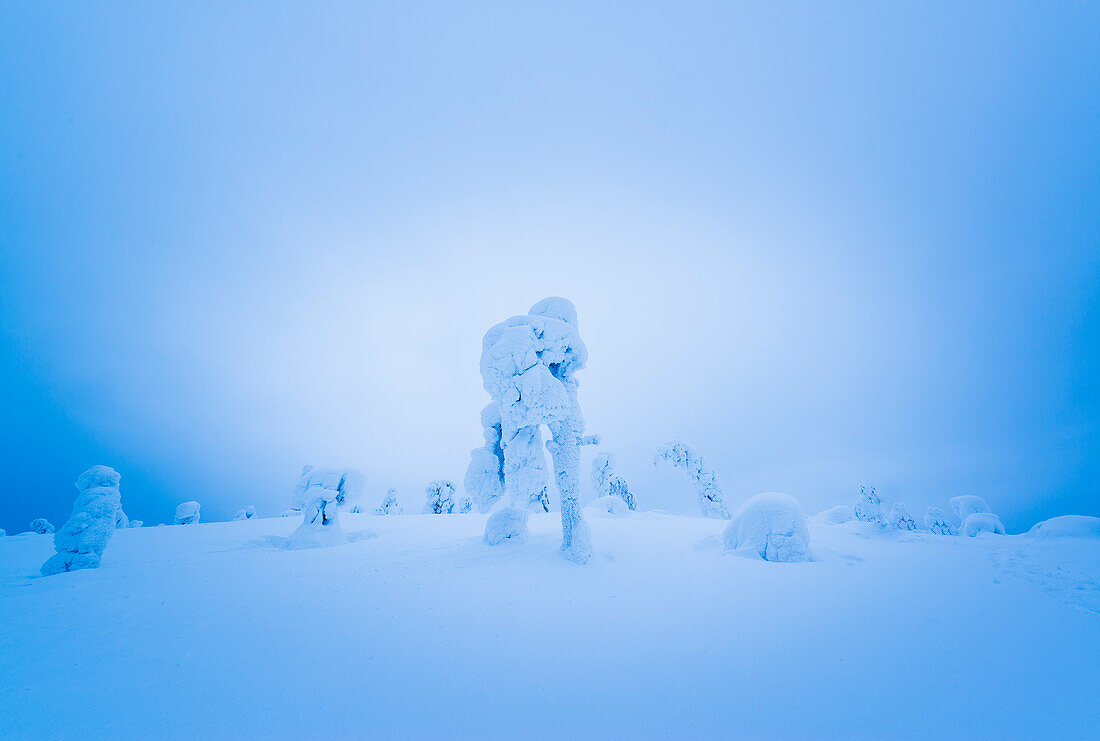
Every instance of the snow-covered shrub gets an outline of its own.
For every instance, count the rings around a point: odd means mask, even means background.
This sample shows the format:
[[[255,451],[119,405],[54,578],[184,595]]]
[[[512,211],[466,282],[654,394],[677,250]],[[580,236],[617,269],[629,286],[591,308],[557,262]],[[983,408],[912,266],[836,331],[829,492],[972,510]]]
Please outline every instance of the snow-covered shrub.
[[[425,487],[426,500],[422,514],[450,514],[454,511],[456,488],[454,483],[448,480],[434,480]]]
[[[963,527],[963,532],[967,537],[972,537],[985,532],[999,534],[1006,534],[1005,528],[1000,519],[997,515],[986,512],[976,512],[968,516],[965,521]]]
[[[973,495],[963,495],[951,498],[949,502],[956,515],[964,523],[971,514],[980,513],[991,513],[991,510],[983,498]]]
[[[468,495],[460,495],[457,499],[453,511],[456,513],[470,513],[474,508],[472,498]]]
[[[331,489],[318,485],[311,485],[304,494],[303,500],[307,502],[303,510],[303,522],[282,545],[283,549],[298,549],[322,547],[343,544],[349,542],[339,523],[338,516],[340,492],[336,489]]]
[[[930,506],[927,510],[924,519],[925,527],[931,532],[935,534],[946,535],[958,535],[958,530],[948,517],[947,513],[938,507]]]
[[[54,536],[55,555],[46,561],[41,568],[41,573],[45,576],[87,568],[97,568],[100,564],[102,554],[114,531],[117,513],[120,507],[119,474],[107,466],[94,466],[82,474],[75,483],[78,492],[71,517]]]
[[[619,517],[629,515],[632,511],[621,497],[612,495],[606,495],[598,498],[585,507],[585,510],[597,517]]]
[[[860,486],[860,496],[853,505],[852,509],[855,518],[861,521],[879,524],[883,524],[884,520],[881,498],[878,496],[874,487],[868,487]]]
[[[596,454],[592,464],[592,480],[594,488],[600,497],[614,496],[620,498],[625,504],[629,510],[634,510],[636,506],[634,496],[629,490],[627,482],[620,476],[614,472],[615,462],[612,455],[605,452]]]
[[[591,558],[590,534],[578,504],[579,446],[598,442],[597,438],[584,436],[584,422],[578,402],[576,372],[586,367],[587,349],[579,336],[576,310],[568,300],[554,297],[537,302],[525,316],[515,316],[489,329],[483,340],[480,368],[484,387],[494,403],[483,414],[487,453],[472,454],[468,490],[484,511],[500,496],[492,480],[500,470],[508,496],[508,506],[493,513],[486,522],[485,543],[494,544],[510,537],[521,537],[526,531],[527,513],[534,502],[545,510],[547,478],[544,464],[542,426],[548,426],[552,439],[544,445],[551,455],[560,496],[563,538],[562,552],[565,557],[582,564]],[[499,456],[493,447],[496,414],[500,420]],[[489,453],[499,458],[499,470],[490,458]]]
[[[838,505],[822,511],[812,517],[812,521],[832,525],[839,525],[850,521],[854,519],[854,515],[851,507],[847,505]]]
[[[387,491],[382,503],[374,512],[377,515],[398,515],[403,514],[403,508],[397,502],[397,489],[390,487]]]
[[[360,472],[352,470],[321,469],[308,465],[303,467],[301,475],[292,492],[290,505],[292,509],[305,510],[312,502],[309,495],[309,489],[314,486],[320,486],[337,492],[336,506],[350,506],[358,503],[363,489],[365,478]]]
[[[128,528],[130,525],[130,520],[120,505],[116,513],[115,524],[116,529]]]
[[[697,494],[701,511],[704,516],[721,519],[731,519],[725,500],[724,494],[719,476],[704,456],[691,446],[681,441],[672,441],[660,447],[656,452],[654,458],[654,466],[666,462],[687,473]]]
[[[175,525],[182,525],[195,524],[200,522],[200,506],[198,502],[194,501],[189,501],[179,504],[175,511]]]
[[[37,518],[30,523],[31,531],[38,534],[47,534],[55,532],[55,527],[45,518]]]
[[[279,516],[284,518],[288,517],[294,517],[299,516],[303,513],[300,509],[291,508],[283,511]]]
[[[896,529],[908,531],[915,531],[918,529],[916,521],[912,517],[903,503],[897,502],[893,504],[889,514],[889,523]]]
[[[1036,538],[1057,538],[1068,537],[1094,539],[1100,539],[1100,518],[1091,516],[1065,515],[1052,518],[1038,523],[1029,530],[1027,535]]]
[[[130,520],[128,527],[131,528],[141,528],[144,524],[142,520]]]
[[[247,505],[246,507],[238,511],[234,516],[233,520],[246,520],[254,518],[256,513],[254,505]]]
[[[804,511],[798,501],[789,495],[781,493],[763,493],[749,498],[733,515],[724,533],[724,542],[727,549],[757,556],[767,561],[784,562],[811,561],[809,551],[809,535]]]

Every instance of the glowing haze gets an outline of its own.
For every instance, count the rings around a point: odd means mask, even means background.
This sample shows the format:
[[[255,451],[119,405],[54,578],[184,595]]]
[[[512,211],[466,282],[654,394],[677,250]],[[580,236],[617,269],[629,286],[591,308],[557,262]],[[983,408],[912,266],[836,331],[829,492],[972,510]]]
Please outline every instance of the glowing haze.
[[[578,376],[588,430],[601,434],[643,507],[690,512],[696,504],[685,480],[650,466],[657,444],[680,438],[699,448],[721,472],[732,504],[765,489],[789,492],[811,510],[853,500],[862,482],[917,511],[959,493],[980,494],[1017,530],[1056,513],[1100,514],[1100,444],[1097,426],[1100,337],[1100,9],[1087,3],[875,6],[723,7],[719,4],[521,10],[502,4],[374,9],[352,3],[305,9],[27,4],[0,11],[0,376],[4,389],[0,526],[17,533],[35,516],[65,521],[79,473],[95,463],[118,469],[127,513],[150,524],[169,520],[176,502],[199,499],[206,519],[226,519],[247,503],[277,515],[304,463],[359,467],[366,475],[369,504],[395,485],[406,508],[417,509],[429,479],[461,480],[470,449],[480,444],[480,342],[486,328],[552,294],[575,303],[591,362]]]

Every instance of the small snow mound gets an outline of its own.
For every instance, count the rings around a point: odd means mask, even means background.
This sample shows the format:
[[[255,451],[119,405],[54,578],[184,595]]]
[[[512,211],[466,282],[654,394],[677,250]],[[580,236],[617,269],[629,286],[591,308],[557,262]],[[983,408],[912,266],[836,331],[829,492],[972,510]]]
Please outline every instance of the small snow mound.
[[[511,538],[523,539],[527,532],[528,510],[515,506],[507,506],[494,513],[488,518],[484,535],[484,543],[491,546],[497,545]]]
[[[284,518],[289,517],[294,517],[299,516],[303,513],[300,509],[293,509],[284,510],[280,516]]]
[[[144,524],[142,520],[130,520],[128,527],[131,528],[141,528]]]
[[[754,554],[766,561],[781,562],[796,562],[809,561],[809,538],[805,513],[797,500],[789,495],[781,493],[763,493],[750,498],[734,513],[724,533],[724,542],[727,549]]]
[[[931,505],[927,510],[924,518],[924,522],[927,529],[934,534],[957,536],[959,531],[949,519],[947,514],[941,509]]]
[[[965,521],[963,528],[964,534],[968,537],[975,537],[982,533],[990,533],[1003,535],[1007,533],[1000,519],[997,515],[986,512],[977,512],[968,516]]]
[[[832,525],[839,525],[850,521],[854,519],[854,515],[851,506],[845,505],[838,505],[822,511],[813,516],[811,520],[816,523]]]
[[[1029,530],[1026,535],[1037,538],[1054,538],[1069,537],[1095,539],[1100,539],[1100,518],[1091,516],[1065,515],[1052,518],[1038,523]]]
[[[200,504],[195,501],[188,501],[177,506],[175,513],[175,525],[197,524],[200,520]]]
[[[596,499],[584,508],[593,516],[598,517],[622,517],[630,515],[632,511],[628,505],[621,497],[614,495],[607,495]]]
[[[235,513],[234,520],[242,520],[253,519],[256,513],[254,505],[249,505]]]
[[[983,498],[973,495],[963,495],[951,498],[949,502],[956,515],[964,523],[971,514],[980,513],[991,513],[991,510]]]

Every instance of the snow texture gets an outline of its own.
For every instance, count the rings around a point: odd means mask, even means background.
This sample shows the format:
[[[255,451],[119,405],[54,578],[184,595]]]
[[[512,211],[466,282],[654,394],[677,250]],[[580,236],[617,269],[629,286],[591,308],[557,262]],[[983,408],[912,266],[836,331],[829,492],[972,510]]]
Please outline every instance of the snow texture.
[[[745,502],[733,515],[724,533],[724,544],[727,549],[774,562],[799,562],[811,560],[809,552],[809,535],[805,513],[797,500],[790,495],[774,492],[755,495]]]
[[[236,520],[245,520],[254,518],[256,513],[254,505],[248,505],[236,513],[233,519]]]
[[[656,452],[654,458],[654,465],[667,462],[687,473],[697,494],[701,511],[704,516],[720,519],[731,519],[726,503],[723,490],[719,476],[704,456],[691,446],[681,441],[672,441],[660,447]]]
[[[635,499],[629,489],[627,482],[620,476],[614,472],[615,468],[614,458],[610,453],[602,452],[596,455],[592,463],[592,483],[599,497],[615,496],[622,500],[630,511],[636,510]]]
[[[891,526],[899,530],[908,531],[915,531],[919,529],[914,518],[912,517],[904,504],[900,502],[895,502],[892,506],[889,515],[889,522]]]
[[[1068,537],[1100,540],[1100,518],[1090,516],[1066,515],[1052,518],[1038,523],[1029,530],[1027,535],[1036,538],[1059,538]]]
[[[336,506],[352,505],[357,504],[363,491],[365,479],[362,473],[355,470],[320,469],[306,464],[292,492],[290,505],[292,509],[304,510],[312,503],[308,491],[313,486],[320,486],[337,492]]]
[[[373,513],[377,515],[398,515],[403,514],[403,508],[397,502],[397,489],[390,487],[387,491],[382,503]]]
[[[860,486],[860,495],[852,507],[855,518],[861,521],[879,524],[884,524],[885,520],[882,511],[882,502],[874,487],[868,487]]]
[[[339,503],[342,495],[338,489],[313,484],[304,493],[303,499],[308,502],[303,509],[303,522],[282,544],[283,549],[293,550],[323,547],[345,544],[349,542],[340,525],[338,517]]]
[[[455,500],[456,488],[454,483],[449,480],[440,479],[430,482],[425,489],[426,499],[422,514],[451,514],[455,508]]]
[[[839,525],[850,521],[854,519],[854,515],[851,507],[847,505],[838,505],[822,511],[812,517],[811,521],[832,525]]]
[[[925,513],[924,522],[927,529],[934,534],[955,536],[958,535],[958,529],[950,520],[946,512],[940,508],[934,506],[930,506]]]
[[[37,518],[31,522],[30,527],[32,532],[39,534],[47,534],[55,532],[55,528],[46,518]]]
[[[987,504],[981,497],[973,495],[963,495],[951,498],[949,502],[957,517],[964,523],[971,514],[980,513],[991,513],[992,511]]]
[[[983,533],[1006,534],[1005,528],[998,516],[994,514],[986,512],[976,512],[969,515],[964,522],[963,529],[964,534],[968,537],[974,537]]]
[[[577,315],[574,306],[565,298],[553,297],[537,302],[525,316],[515,316],[490,328],[483,338],[480,366],[483,384],[493,403],[482,412],[482,423],[486,444],[482,453],[473,452],[466,479],[468,490],[483,512],[502,496],[493,480],[500,473],[508,496],[508,506],[493,513],[486,524],[485,543],[495,544],[510,537],[522,537],[526,527],[526,512],[533,507],[548,510],[547,489],[542,426],[548,427],[552,438],[544,446],[550,452],[561,501],[562,553],[568,559],[584,564],[592,557],[589,530],[578,503],[579,446],[598,442],[597,438],[584,436],[584,421],[577,398],[576,372],[586,367],[587,350],[579,335]],[[495,425],[498,415],[500,426],[498,454]]]
[[[55,554],[42,565],[41,574],[47,576],[87,568],[97,568],[100,564],[102,554],[114,531],[117,514],[120,510],[119,474],[107,466],[94,466],[80,475],[75,483],[78,492],[70,519],[54,535]]]
[[[200,520],[200,506],[198,502],[194,501],[188,501],[177,506],[174,520],[176,525],[180,525],[197,524]]]

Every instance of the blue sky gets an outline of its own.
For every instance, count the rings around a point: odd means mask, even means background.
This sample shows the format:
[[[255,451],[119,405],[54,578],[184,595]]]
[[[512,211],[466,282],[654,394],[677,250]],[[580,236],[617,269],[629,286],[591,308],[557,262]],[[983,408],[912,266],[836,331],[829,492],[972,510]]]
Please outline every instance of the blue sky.
[[[686,439],[712,458],[735,502],[764,489],[791,492],[811,511],[854,498],[862,482],[917,511],[961,492],[983,495],[1014,531],[1061,512],[1100,515],[1100,401],[1100,8],[1078,3],[587,4],[291,5],[6,4],[0,11],[0,370],[3,416],[0,527],[19,533],[35,515],[65,521],[79,472],[98,462],[119,469],[128,514],[151,524],[169,520],[176,502],[198,498],[208,518],[225,519],[246,503],[277,514],[304,463],[357,466],[367,474],[371,499],[393,484],[414,510],[431,478],[462,478],[469,450],[480,443],[480,337],[489,326],[551,294],[573,299],[592,358],[579,377],[589,431],[601,433],[644,506],[690,512],[692,500],[683,481],[648,464],[653,448],[669,439]]]

